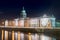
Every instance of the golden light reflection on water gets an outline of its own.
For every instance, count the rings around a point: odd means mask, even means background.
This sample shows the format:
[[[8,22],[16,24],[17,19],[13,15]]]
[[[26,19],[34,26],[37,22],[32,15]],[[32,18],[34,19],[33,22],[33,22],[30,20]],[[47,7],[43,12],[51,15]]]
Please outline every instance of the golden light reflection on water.
[[[12,40],[14,40],[14,31],[12,31]]]
[[[52,40],[52,37],[46,35],[41,33],[41,34],[38,34],[38,33],[30,33],[30,32],[26,34],[24,34],[24,33],[19,31],[18,32],[13,31],[11,32],[12,36],[10,35],[11,38],[12,38],[12,40]],[[9,38],[8,31],[5,31],[5,34],[4,34],[4,30],[2,30],[2,40],[10,40],[10,39],[8,39]],[[25,39],[25,37],[28,39]],[[5,35],[5,36],[4,36]],[[4,39],[5,38],[5,39]]]

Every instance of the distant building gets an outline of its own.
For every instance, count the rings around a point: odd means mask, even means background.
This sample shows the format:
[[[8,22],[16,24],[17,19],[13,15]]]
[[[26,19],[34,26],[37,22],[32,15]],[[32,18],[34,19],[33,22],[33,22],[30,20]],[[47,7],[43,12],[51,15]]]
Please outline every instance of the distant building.
[[[27,17],[27,14],[25,10],[24,11],[24,6],[22,12],[21,10],[20,18],[13,19],[7,20],[9,19],[5,20],[2,20],[4,19],[0,20],[0,26],[9,27],[13,27],[26,28],[53,28],[59,26],[60,26],[60,23],[56,21],[56,17],[55,19],[54,15],[49,16],[45,14],[43,16],[39,17],[31,18]],[[28,34],[23,34],[25,33],[21,32],[20,35],[21,38],[18,40],[57,40],[54,38],[52,38],[44,35],[43,33],[40,35],[36,33],[37,34],[31,33],[33,34],[29,33],[31,34],[31,39],[29,39],[28,38]],[[15,35],[15,39],[17,40],[17,35],[18,35],[16,31]],[[6,37],[8,33],[7,32],[6,30],[5,32],[5,37]],[[4,39],[7,40],[7,38]],[[30,38],[30,35],[29,37]],[[14,40],[14,39],[13,38],[13,40]]]

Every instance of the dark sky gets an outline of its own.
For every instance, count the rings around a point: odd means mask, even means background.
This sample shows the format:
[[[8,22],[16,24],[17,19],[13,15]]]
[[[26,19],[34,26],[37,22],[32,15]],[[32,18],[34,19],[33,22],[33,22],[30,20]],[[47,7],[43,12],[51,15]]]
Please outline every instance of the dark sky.
[[[57,19],[60,19],[60,1],[58,0],[0,0],[0,18],[10,18],[15,17],[15,18],[20,16],[21,11],[23,6],[24,6],[27,13],[29,17],[38,17],[44,14],[48,14],[49,15],[53,14]]]

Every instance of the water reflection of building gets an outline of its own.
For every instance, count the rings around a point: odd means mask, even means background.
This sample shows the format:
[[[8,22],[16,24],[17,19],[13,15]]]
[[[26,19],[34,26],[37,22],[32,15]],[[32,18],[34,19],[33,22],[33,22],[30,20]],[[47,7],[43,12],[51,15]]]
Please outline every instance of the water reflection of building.
[[[44,15],[40,17],[32,18],[27,17],[26,11],[24,10],[24,6],[21,14],[21,18],[12,19],[8,20],[0,20],[0,26],[8,27],[12,27],[13,29],[13,27],[26,28],[49,28],[56,27],[56,23],[58,26],[58,22],[57,24],[56,19],[53,15],[49,16],[48,17],[45,13]],[[57,39],[52,37],[46,36],[42,33],[43,34],[33,33],[26,33],[28,34],[21,32],[16,32],[12,31],[12,32],[5,31],[4,34],[5,32],[4,36],[5,34],[5,40],[9,40],[7,39],[12,40],[53,40],[51,39],[55,40]],[[12,37],[12,35],[13,35],[13,36]],[[8,38],[8,36],[9,36],[9,37]]]

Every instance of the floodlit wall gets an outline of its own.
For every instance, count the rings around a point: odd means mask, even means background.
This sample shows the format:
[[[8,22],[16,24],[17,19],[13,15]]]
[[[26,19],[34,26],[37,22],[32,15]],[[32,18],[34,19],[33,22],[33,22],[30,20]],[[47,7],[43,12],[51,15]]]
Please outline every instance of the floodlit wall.
[[[4,21],[1,21],[1,23],[4,22],[4,25],[1,26],[5,26],[5,27],[51,27],[51,20],[48,20],[46,25],[44,25],[45,23],[44,22],[46,21],[42,19],[42,20],[40,18],[16,19],[15,20],[4,20]],[[45,35],[43,35],[42,36],[38,34],[35,34],[35,33],[33,34],[32,33],[28,33],[28,34],[22,33],[22,32],[15,32],[15,31],[13,31],[11,33],[7,31],[6,30],[4,35],[5,35],[5,40],[8,40],[9,38],[13,40],[17,40],[17,39],[20,40],[21,39],[21,40],[45,40],[46,39],[46,40],[51,40],[51,38],[50,37],[48,37],[47,36],[45,37]],[[7,34],[9,34],[7,35]],[[3,39],[3,37],[2,38]],[[8,38],[8,37],[10,37]],[[42,22],[43,22],[43,23]],[[42,23],[42,24],[41,24]],[[1,25],[1,24],[0,24]],[[43,25],[44,25],[44,26]],[[8,36],[9,35],[9,36]],[[11,37],[11,38],[10,38]],[[44,38],[44,39],[43,38]],[[48,39],[47,39],[48,38]]]
[[[49,19],[47,22],[47,18],[45,21],[45,18],[41,20],[41,18],[27,18],[25,19],[19,19],[9,20],[5,21],[7,20],[1,21],[0,22],[0,26],[6,26],[4,25],[8,26],[13,27],[11,26],[16,27],[51,27],[51,21]]]
[[[50,18],[52,27],[55,27],[56,25],[56,18]]]
[[[36,19],[33,18],[29,20],[30,26],[31,27],[39,27],[39,19],[35,18]]]

